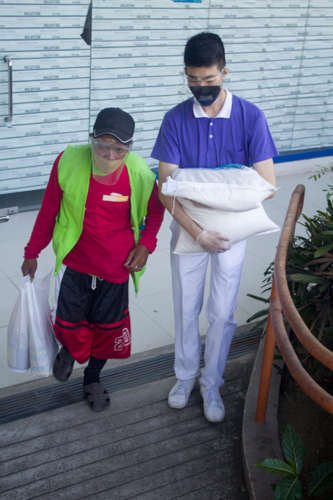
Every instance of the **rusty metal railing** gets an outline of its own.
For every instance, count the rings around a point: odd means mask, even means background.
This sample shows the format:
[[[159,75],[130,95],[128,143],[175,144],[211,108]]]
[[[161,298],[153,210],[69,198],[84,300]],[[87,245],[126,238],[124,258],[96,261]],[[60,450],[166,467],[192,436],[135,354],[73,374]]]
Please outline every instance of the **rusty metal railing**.
[[[333,353],[325,347],[317,340],[304,323],[295,306],[289,292],[286,274],[286,264],[289,243],[293,241],[296,222],[300,215],[303,207],[305,187],[299,184],[292,194],[275,256],[273,281],[266,333],[256,412],[255,422],[262,425],[265,421],[275,348],[276,342],[287,366],[292,376],[307,395],[319,405],[333,415],[333,397],[320,387],[305,370],[299,360],[290,341],[285,328],[282,311],[286,319],[301,343],[311,355],[331,370],[333,370]]]

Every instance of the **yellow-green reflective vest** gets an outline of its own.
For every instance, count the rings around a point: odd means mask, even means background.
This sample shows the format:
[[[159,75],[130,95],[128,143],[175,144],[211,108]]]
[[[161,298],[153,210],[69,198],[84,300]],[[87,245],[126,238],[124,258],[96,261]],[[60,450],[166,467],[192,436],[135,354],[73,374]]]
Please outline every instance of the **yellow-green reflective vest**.
[[[79,240],[83,227],[83,222],[91,172],[91,145],[80,145],[78,146],[68,146],[60,158],[58,169],[58,182],[63,193],[59,211],[57,215],[53,235],[53,248],[56,255],[55,275],[59,272],[64,258],[73,248]],[[155,175],[150,169],[146,161],[131,151],[126,161],[131,190],[130,204],[131,208],[131,223],[134,236],[135,245],[137,245],[140,238],[140,228],[147,213],[147,206],[154,185]],[[144,273],[145,267],[140,271],[131,274],[137,294],[139,288],[139,278]]]

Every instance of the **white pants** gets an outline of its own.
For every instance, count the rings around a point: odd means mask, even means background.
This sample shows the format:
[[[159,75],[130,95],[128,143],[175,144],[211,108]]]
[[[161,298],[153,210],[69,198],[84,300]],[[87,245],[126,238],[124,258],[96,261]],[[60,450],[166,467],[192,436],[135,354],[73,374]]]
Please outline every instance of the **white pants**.
[[[211,269],[210,292],[206,308],[206,316],[210,325],[206,334],[205,357],[205,366],[201,371],[200,383],[209,388],[219,388],[224,382],[222,378],[226,363],[232,339],[237,323],[233,315],[237,304],[237,298],[246,244],[245,240],[234,245],[227,252],[216,254],[180,255],[172,253],[178,238],[178,229],[172,223],[171,258],[172,277],[175,323],[175,374],[178,379],[187,380],[196,377],[199,371],[201,350],[201,343],[199,329],[199,316],[203,303],[205,279],[208,261],[211,256]]]

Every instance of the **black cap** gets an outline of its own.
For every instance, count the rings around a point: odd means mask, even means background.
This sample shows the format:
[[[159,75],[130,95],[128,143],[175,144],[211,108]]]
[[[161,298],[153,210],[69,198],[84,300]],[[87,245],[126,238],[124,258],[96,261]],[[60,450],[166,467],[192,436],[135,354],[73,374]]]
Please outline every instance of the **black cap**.
[[[93,130],[93,137],[96,138],[105,134],[113,135],[118,140],[125,144],[130,142],[133,138],[135,126],[135,123],[133,119],[130,115],[119,108],[105,108],[97,115]]]

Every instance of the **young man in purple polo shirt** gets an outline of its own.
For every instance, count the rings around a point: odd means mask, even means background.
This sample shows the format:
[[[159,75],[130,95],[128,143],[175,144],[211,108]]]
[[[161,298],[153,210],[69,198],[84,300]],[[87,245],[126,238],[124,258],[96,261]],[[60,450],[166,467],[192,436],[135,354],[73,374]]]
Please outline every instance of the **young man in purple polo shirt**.
[[[166,113],[151,157],[159,160],[159,189],[176,168],[215,168],[224,164],[235,163],[253,167],[262,177],[275,186],[276,184],[272,157],[278,155],[263,112],[258,107],[232,94],[223,87],[223,80],[228,72],[225,60],[224,47],[219,35],[204,32],[190,38],[186,44],[184,56],[185,74],[190,89],[194,97],[183,102]],[[216,232],[202,230],[186,213],[177,201],[173,208],[173,199],[162,195],[160,190],[160,200],[173,216],[172,225],[171,252],[176,244],[180,225],[206,250],[206,254],[188,255],[171,255],[176,338],[175,343],[175,371],[178,381],[169,394],[168,403],[171,408],[184,408],[196,383],[199,370],[201,347],[198,319],[202,307],[206,272],[208,261],[211,256],[211,268],[210,291],[206,309],[209,326],[206,337],[205,356],[205,367],[201,370],[200,389],[204,404],[204,416],[211,422],[223,421],[225,410],[219,391],[223,383],[223,374],[231,342],[236,326],[233,314],[236,308],[237,296],[245,250],[245,240],[229,247],[227,235]]]

